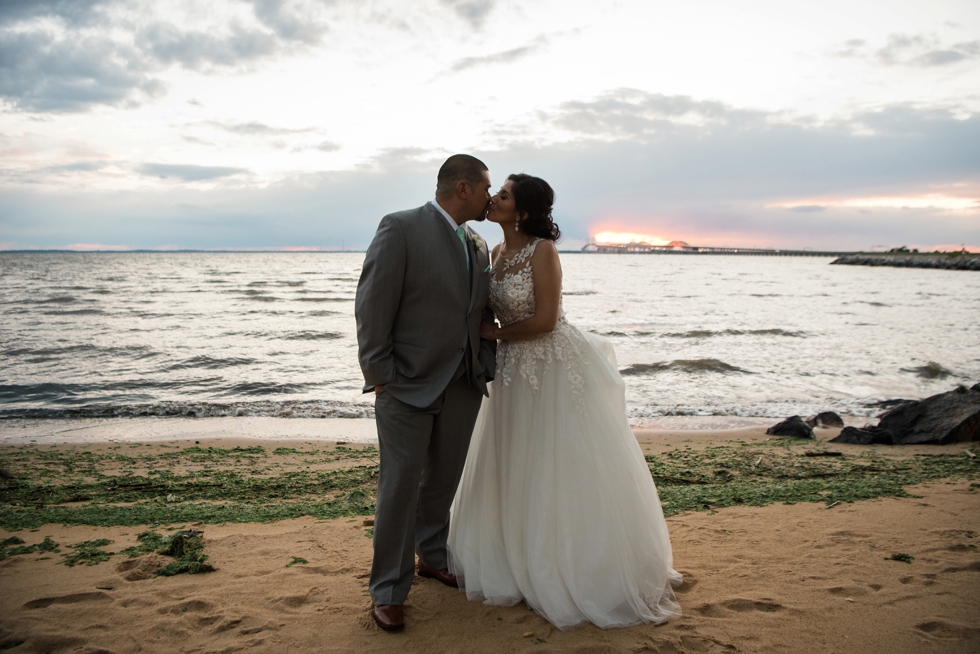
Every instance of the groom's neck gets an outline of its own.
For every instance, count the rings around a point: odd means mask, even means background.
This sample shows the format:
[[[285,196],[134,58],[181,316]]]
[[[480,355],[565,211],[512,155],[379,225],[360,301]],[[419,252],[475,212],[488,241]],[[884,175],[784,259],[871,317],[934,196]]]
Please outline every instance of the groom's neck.
[[[461,225],[467,220],[461,216],[465,216],[465,207],[456,197],[442,198],[437,196],[435,199],[439,206],[455,221],[457,225]]]

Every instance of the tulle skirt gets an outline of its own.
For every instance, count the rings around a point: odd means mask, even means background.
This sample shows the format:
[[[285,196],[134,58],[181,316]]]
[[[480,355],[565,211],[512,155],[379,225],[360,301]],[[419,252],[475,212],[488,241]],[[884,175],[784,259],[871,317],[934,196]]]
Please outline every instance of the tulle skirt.
[[[536,340],[540,343],[502,343],[501,369],[479,414],[461,480],[452,509],[448,547],[451,572],[457,575],[468,598],[495,605],[514,605],[522,600],[561,630],[588,622],[604,628],[662,621],[681,612],[671,587],[681,583],[681,576],[672,569],[672,548],[656,488],[626,417],[624,387],[610,342],[580,331],[563,321],[555,331]],[[514,344],[520,350],[506,352]]]

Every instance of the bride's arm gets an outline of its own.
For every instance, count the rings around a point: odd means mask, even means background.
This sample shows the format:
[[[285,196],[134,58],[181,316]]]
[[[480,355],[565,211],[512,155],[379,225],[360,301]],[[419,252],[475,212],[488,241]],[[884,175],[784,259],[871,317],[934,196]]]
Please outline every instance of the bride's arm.
[[[486,324],[482,326],[480,337],[503,340],[519,340],[532,338],[541,334],[553,331],[558,322],[561,294],[561,268],[557,249],[552,241],[542,240],[535,249],[530,263],[532,270],[535,300],[535,314],[525,320],[503,327],[496,327]]]

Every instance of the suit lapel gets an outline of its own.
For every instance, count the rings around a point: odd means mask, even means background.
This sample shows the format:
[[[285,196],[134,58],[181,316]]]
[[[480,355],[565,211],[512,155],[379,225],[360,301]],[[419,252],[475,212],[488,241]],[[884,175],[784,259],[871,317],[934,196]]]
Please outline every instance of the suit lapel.
[[[459,238],[446,219],[431,203],[426,203],[426,207],[429,211],[432,219],[437,221],[440,225],[439,232],[443,234],[444,247],[449,251],[449,255],[452,260],[456,278],[464,298],[469,299],[469,288],[465,253],[460,246]]]
[[[488,265],[483,262],[482,251],[483,250],[476,248],[473,238],[474,234],[467,226],[467,242],[470,256],[471,266],[469,273],[470,277],[469,292],[469,303],[468,312],[472,312],[479,295],[479,285],[483,276],[485,275],[485,269]]]

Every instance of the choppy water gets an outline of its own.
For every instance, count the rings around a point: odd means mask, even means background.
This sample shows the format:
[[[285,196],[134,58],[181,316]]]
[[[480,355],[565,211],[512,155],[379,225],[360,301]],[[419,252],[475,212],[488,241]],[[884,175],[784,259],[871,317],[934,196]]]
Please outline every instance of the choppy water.
[[[361,396],[352,303],[363,254],[225,253],[3,253],[0,264],[0,417],[51,417],[131,415],[290,415],[295,417],[371,415],[371,398]],[[634,422],[644,424],[664,416],[781,417],[830,409],[857,417],[878,412],[877,402],[898,397],[921,397],[980,379],[980,273],[957,271],[829,266],[829,259],[748,257],[565,254],[565,310],[572,323],[613,340],[626,381],[629,410]]]

